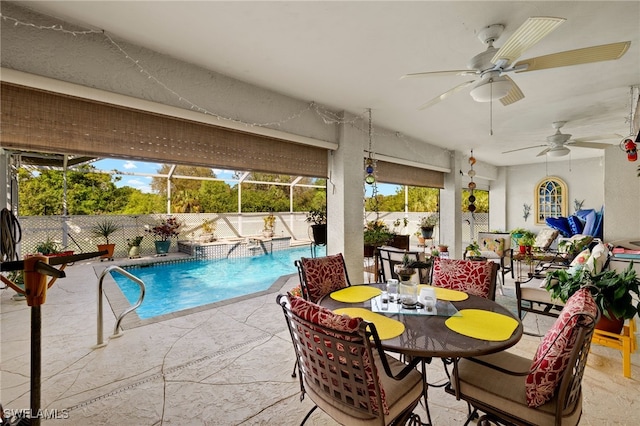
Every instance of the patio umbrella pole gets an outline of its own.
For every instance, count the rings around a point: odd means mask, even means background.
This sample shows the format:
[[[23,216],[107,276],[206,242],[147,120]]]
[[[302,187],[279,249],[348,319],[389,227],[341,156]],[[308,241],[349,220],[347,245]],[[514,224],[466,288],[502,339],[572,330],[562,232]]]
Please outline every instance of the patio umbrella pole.
[[[33,426],[40,426],[40,415],[39,417],[40,407],[41,379],[41,306],[31,306],[31,381],[30,404],[30,424]]]

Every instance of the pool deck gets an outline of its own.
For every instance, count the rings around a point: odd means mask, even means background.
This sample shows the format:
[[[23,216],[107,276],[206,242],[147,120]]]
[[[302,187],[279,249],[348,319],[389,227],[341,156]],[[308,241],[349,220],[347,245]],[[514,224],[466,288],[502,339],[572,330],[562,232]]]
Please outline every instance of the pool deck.
[[[109,338],[115,324],[115,316],[108,301],[104,300],[104,333],[106,346],[95,348],[97,340],[97,282],[101,270],[114,264],[125,264],[133,261],[100,262],[93,260],[74,264],[66,269],[67,277],[58,280],[48,292],[46,304],[42,306],[42,353],[41,408],[58,415],[58,419],[43,420],[43,425],[249,425],[262,424],[297,425],[312,406],[310,399],[299,400],[299,380],[291,377],[294,360],[289,334],[280,309],[275,302],[276,295],[298,285],[297,275],[282,280],[271,290],[256,296],[213,305],[189,314],[127,326],[119,338]],[[638,396],[640,373],[640,355],[636,352],[632,357],[632,378],[623,378],[620,352],[593,344],[583,382],[583,406],[582,425],[633,425],[640,416]],[[28,409],[30,389],[30,309],[25,302],[13,300],[14,291],[7,289],[1,291],[0,320],[0,401],[6,409]],[[438,388],[431,388],[429,398],[433,423],[437,425],[463,424],[467,406]],[[524,321],[526,330],[542,333],[550,326],[552,319],[528,314]],[[541,338],[526,335],[511,351],[532,357]],[[428,368],[429,382],[443,382],[441,362],[435,361]],[[318,409],[308,421],[308,425],[335,425],[332,420]],[[513,295],[513,283],[507,280],[505,292]],[[105,281],[105,291],[112,284]],[[423,409],[417,412],[425,419]]]

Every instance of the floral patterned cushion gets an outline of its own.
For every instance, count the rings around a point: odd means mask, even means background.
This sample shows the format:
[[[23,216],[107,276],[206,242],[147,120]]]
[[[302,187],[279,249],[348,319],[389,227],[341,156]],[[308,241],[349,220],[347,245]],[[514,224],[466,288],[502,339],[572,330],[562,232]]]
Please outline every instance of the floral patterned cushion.
[[[325,328],[329,328],[337,332],[342,331],[352,333],[357,331],[362,321],[362,318],[352,318],[346,315],[338,315],[329,310],[314,303],[307,301],[300,297],[290,296],[290,300],[291,310],[293,314],[307,321]],[[374,412],[379,412],[373,378],[373,370],[375,366],[365,350],[363,351],[362,356],[369,395],[369,401]],[[389,414],[385,392],[379,380],[379,385],[384,414]],[[330,348],[330,343],[327,342],[315,348],[321,356],[324,347]],[[338,333],[330,333],[333,337],[345,338]],[[316,337],[316,342],[320,342],[320,337]],[[319,328],[317,332],[322,332]],[[346,357],[344,362],[347,362]]]
[[[551,329],[547,333],[539,346],[532,362],[532,372],[527,376],[525,386],[527,404],[531,407],[537,407],[542,405],[553,397],[556,388],[568,364],[571,352],[575,344],[577,334],[572,332],[579,321],[589,321],[582,314],[587,314],[595,318],[598,309],[588,289],[584,288],[579,290],[570,297]]]
[[[478,244],[481,251],[491,251],[496,253],[500,257],[502,257],[504,253],[505,242],[505,238],[493,238],[488,237],[484,238],[481,238]]]
[[[346,273],[342,254],[336,254],[318,258],[301,258],[301,262],[306,282],[306,286],[310,301],[316,303],[324,296],[336,290],[347,287]]]
[[[433,272],[432,285],[450,289],[463,291],[469,294],[487,298],[491,287],[491,279],[492,263],[488,262],[464,260],[436,258],[433,267]]]

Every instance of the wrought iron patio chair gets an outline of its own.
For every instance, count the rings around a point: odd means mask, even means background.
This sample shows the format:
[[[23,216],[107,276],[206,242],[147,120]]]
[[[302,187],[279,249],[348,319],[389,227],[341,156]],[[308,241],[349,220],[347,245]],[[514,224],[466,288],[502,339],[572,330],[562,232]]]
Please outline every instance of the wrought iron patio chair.
[[[481,261],[461,259],[447,259],[436,257],[433,262],[432,269],[431,283],[434,286],[463,291],[470,294],[495,300],[496,284],[499,264],[489,261]]]
[[[582,408],[581,383],[592,337],[599,312],[588,290],[582,289],[569,299],[555,323],[545,336],[532,360],[509,352],[505,352],[474,358],[454,360],[452,380],[444,390],[469,404],[469,416],[465,425],[477,416],[479,411],[485,413],[478,419],[478,424],[541,425],[577,425],[581,416]]]
[[[327,309],[298,297],[279,295],[276,302],[281,305],[291,336],[298,364],[300,380],[301,401],[307,394],[315,404],[303,419],[302,425],[318,407],[340,424],[385,425],[421,424],[420,419],[413,411],[426,389],[423,376],[415,367],[419,363],[418,359],[407,365],[384,353],[375,325],[359,318],[337,315]]]
[[[425,262],[425,255],[423,252],[415,251],[407,251],[391,247],[382,246],[384,247],[378,247],[377,254],[380,262],[379,273],[379,280],[385,283],[388,279],[393,278],[398,279],[398,277],[394,270],[394,266],[403,262],[405,254],[408,256],[410,262]],[[412,276],[411,280],[417,284],[423,283],[427,283],[429,274],[430,268],[418,268],[418,272]]]
[[[302,258],[294,262],[297,267],[302,291],[303,298],[312,302],[317,303],[322,297],[331,292],[351,285],[348,275],[343,255],[340,253],[316,258]]]

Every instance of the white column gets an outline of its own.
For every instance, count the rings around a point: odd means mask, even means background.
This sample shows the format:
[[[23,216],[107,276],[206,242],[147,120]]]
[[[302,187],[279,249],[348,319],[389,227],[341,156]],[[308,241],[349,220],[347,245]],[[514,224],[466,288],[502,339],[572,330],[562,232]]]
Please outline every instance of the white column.
[[[440,204],[439,243],[448,245],[450,257],[459,259],[462,258],[462,229],[461,220],[462,216],[461,205],[461,197],[462,193],[461,188],[462,183],[460,172],[462,168],[463,157],[462,153],[456,151],[451,153],[451,173],[445,174],[444,181],[444,190],[441,191],[440,198]]]
[[[361,283],[364,275],[363,236],[364,221],[363,216],[363,168],[364,148],[367,136],[360,130],[348,124],[340,124],[339,129],[339,149],[329,152],[329,178],[327,184],[327,210],[328,237],[327,254],[343,253],[350,280],[354,283]],[[354,117],[350,115],[344,117],[344,121],[348,121]]]

